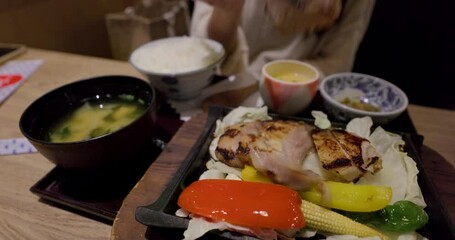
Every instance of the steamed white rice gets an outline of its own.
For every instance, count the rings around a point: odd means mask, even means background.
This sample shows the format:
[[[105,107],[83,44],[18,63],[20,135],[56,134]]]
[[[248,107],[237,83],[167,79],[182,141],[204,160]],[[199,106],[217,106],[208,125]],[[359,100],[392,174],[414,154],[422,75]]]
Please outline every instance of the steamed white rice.
[[[159,40],[150,44],[145,45],[134,52],[131,57],[133,64],[140,69],[157,73],[166,74],[173,74],[187,72],[197,70],[212,64],[221,58],[222,51],[222,47],[216,45],[210,44],[202,39],[187,37],[179,37],[163,40]]]

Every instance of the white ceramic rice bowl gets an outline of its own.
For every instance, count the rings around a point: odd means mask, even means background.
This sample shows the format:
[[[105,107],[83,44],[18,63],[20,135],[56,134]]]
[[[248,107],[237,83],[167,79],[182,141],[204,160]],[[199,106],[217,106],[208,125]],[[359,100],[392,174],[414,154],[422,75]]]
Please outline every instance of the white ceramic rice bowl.
[[[186,37],[173,37],[160,39],[152,41],[141,46],[132,52],[129,61],[134,67],[147,76],[152,86],[165,94],[168,98],[178,100],[184,100],[193,98],[199,95],[203,89],[210,84],[222,61],[224,59],[225,51],[222,45],[215,41],[209,39]],[[198,54],[191,54],[191,51],[178,53],[170,52],[164,57],[170,57],[167,61],[171,63],[166,66],[175,67],[175,69],[163,69],[163,71],[145,67],[143,63],[142,66],[137,60],[137,56],[144,53],[144,49],[151,48],[155,48],[163,44],[168,45],[165,47],[174,46],[178,49],[182,47],[182,41],[189,41],[197,41],[213,51],[213,55],[210,55],[210,60],[204,63],[200,56],[194,56],[199,58],[194,59],[193,56]],[[183,66],[182,58],[188,59],[187,63],[190,65],[195,62],[199,62],[199,66]],[[151,51],[149,54],[153,54]]]

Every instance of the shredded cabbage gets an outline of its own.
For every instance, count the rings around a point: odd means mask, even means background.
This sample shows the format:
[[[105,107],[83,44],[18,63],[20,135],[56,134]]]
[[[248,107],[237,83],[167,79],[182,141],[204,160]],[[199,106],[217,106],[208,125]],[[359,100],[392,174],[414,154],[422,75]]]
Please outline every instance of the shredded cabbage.
[[[239,123],[246,122],[261,121],[273,119],[268,115],[268,108],[266,107],[259,108],[251,107],[238,107],[229,113],[221,120],[217,120],[217,126],[215,131],[214,136],[217,137],[223,133],[225,128],[232,125]]]
[[[188,227],[184,233],[184,240],[191,240],[199,238],[209,231],[217,229],[221,231],[229,229],[232,229],[241,232],[249,232],[250,230],[251,229],[230,224],[226,222],[209,222],[202,218],[194,217],[190,219]]]
[[[321,111],[312,111],[311,114],[315,119],[314,125],[321,129],[326,129],[331,127],[331,123],[328,118],[326,114]]]
[[[355,118],[350,121],[347,125],[345,130],[358,136],[362,137],[366,139],[369,139],[370,135],[370,130],[373,124],[372,118],[368,117],[364,117],[362,118]]]
[[[368,174],[361,178],[357,184],[374,185],[391,186],[393,191],[391,203],[392,204],[400,200],[409,200],[422,207],[426,206],[421,190],[417,182],[417,178],[418,170],[413,159],[408,156],[407,153],[401,151],[402,146],[405,144],[401,137],[401,136],[386,131],[380,127],[377,127],[369,138],[372,144],[382,157],[382,163],[383,169],[373,175]]]

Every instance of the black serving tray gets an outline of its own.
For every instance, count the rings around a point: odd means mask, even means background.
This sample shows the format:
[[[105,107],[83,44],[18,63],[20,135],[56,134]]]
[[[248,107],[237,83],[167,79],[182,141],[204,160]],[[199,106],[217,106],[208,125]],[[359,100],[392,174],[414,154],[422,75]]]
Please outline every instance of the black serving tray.
[[[223,117],[232,110],[231,108],[219,107],[210,107],[206,125],[198,140],[191,150],[171,181],[163,192],[159,199],[150,205],[137,207],[135,215],[136,220],[141,223],[150,227],[178,229],[182,231],[187,228],[189,220],[175,216],[175,211],[178,209],[177,202],[178,197],[184,188],[192,182],[197,180],[202,172],[205,170],[205,164],[209,157],[208,149],[213,137],[213,133],[215,129],[217,120]],[[418,181],[427,204],[426,212],[429,214],[429,221],[427,225],[418,231],[421,235],[430,239],[455,239],[455,231],[442,204],[441,204],[433,183],[423,168],[419,152],[423,140],[422,136],[406,133],[395,132],[401,135],[405,143],[405,150],[416,162],[419,170]],[[217,238],[236,239],[257,239],[233,232],[223,231],[212,231],[209,239]],[[313,123],[314,121],[306,118],[282,116],[273,113],[269,115],[274,118],[298,120]],[[344,124],[335,123],[334,126],[344,127]]]
[[[30,191],[42,198],[42,200],[58,205],[58,206],[107,223],[112,223],[120,208],[124,199],[137,182],[143,175],[149,166],[157,157],[161,152],[163,147],[158,145],[163,143],[157,143],[151,147],[151,153],[141,159],[132,159],[132,162],[138,162],[134,166],[118,169],[112,169],[80,172],[76,171],[69,171],[57,166],[31,187]]]

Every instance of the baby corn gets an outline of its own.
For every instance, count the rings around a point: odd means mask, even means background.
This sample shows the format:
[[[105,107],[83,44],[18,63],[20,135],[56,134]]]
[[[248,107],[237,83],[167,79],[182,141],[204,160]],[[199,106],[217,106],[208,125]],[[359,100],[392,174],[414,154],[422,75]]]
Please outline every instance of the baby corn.
[[[366,237],[377,236],[383,240],[387,240],[389,238],[381,233],[365,225],[352,220],[344,216],[325,208],[324,208],[305,200],[302,200],[301,209],[304,216],[305,222],[307,227],[326,232],[331,233],[343,235],[352,235],[360,237]]]

